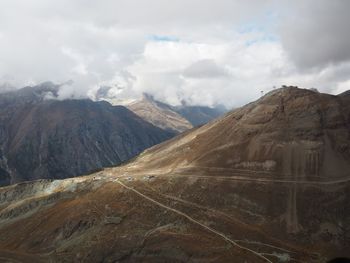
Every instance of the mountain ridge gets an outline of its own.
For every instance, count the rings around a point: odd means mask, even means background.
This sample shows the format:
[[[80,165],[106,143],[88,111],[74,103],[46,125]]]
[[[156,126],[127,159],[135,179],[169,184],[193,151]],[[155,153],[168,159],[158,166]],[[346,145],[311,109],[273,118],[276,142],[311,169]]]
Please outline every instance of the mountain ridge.
[[[339,96],[320,94],[307,90],[300,91],[299,89],[292,87],[289,88],[273,91],[255,102],[233,111],[220,118],[223,127],[217,122],[208,124],[194,132],[198,138],[202,130],[207,131],[214,130],[210,132],[211,137],[203,139],[206,143],[199,144],[205,148],[197,151],[204,153],[204,155],[195,157],[197,153],[193,152],[188,153],[189,158],[194,161],[201,162],[205,157],[205,153],[215,151],[216,146],[220,150],[220,145],[225,145],[216,139],[219,137],[231,140],[230,144],[240,144],[244,147],[243,143],[249,137],[253,138],[253,132],[259,136],[253,140],[263,140],[257,145],[252,145],[256,152],[246,152],[247,158],[246,162],[253,161],[255,155],[259,155],[259,151],[277,151],[276,156],[270,159],[278,159],[281,153],[277,148],[283,148],[283,145],[269,146],[267,142],[264,146],[264,141],[279,142],[283,144],[285,140],[291,142],[294,140],[290,138],[295,136],[301,140],[309,140],[311,144],[308,146],[310,151],[317,150],[317,144],[324,140],[324,147],[328,147],[331,139],[328,140],[328,134],[332,132],[333,126],[340,125],[345,126],[339,133],[344,133],[343,136],[347,136],[346,126],[348,127],[349,115],[349,108]],[[239,162],[232,160],[232,163],[222,163],[219,165],[229,168],[238,168],[237,166],[244,166],[243,161]],[[329,127],[326,133],[321,131],[329,118],[327,115],[337,114],[336,119],[333,123],[328,123]],[[323,109],[316,104],[311,104],[319,98],[322,100],[330,99],[329,105],[325,105]],[[276,163],[277,167],[277,171],[284,171],[287,173],[292,173],[288,169],[281,164]],[[313,117],[308,120],[301,120],[301,114],[307,115],[310,109]],[[288,104],[289,99],[295,95],[296,105]],[[198,142],[191,142],[192,138],[188,138],[189,148]],[[238,129],[243,130],[249,130],[245,135],[239,133]],[[237,151],[228,145],[227,145],[227,151]],[[342,168],[339,172],[346,171],[345,166],[338,163]],[[311,169],[318,169],[316,163],[314,167],[304,172],[309,173]],[[311,121],[316,127],[312,129],[308,121]],[[266,134],[259,134],[262,128],[266,130]],[[300,107],[300,103],[304,103],[303,109],[299,109],[294,107]],[[347,145],[346,153],[347,159],[350,153]],[[286,93],[286,97],[280,97],[281,93]],[[256,156],[255,161],[259,162],[260,157]],[[234,136],[239,136],[239,140],[231,136],[236,133]],[[329,112],[332,107],[335,107],[334,112]],[[275,136],[274,140],[267,138],[270,136]],[[283,127],[277,131],[275,127]],[[181,160],[185,159],[183,152]],[[203,165],[209,165],[206,160]],[[296,151],[298,146],[292,147]],[[146,151],[151,152],[154,147]],[[303,129],[303,133],[297,131]],[[293,120],[300,117],[298,121]],[[230,128],[233,124],[235,128]],[[292,150],[287,150],[290,154]],[[168,155],[161,154],[163,157]],[[290,108],[291,114],[288,113]],[[272,114],[276,114],[275,118]],[[308,102],[301,102],[305,100]],[[226,138],[228,135],[230,139]]]
[[[168,105],[157,101],[151,96],[147,94],[143,94],[142,99],[137,101],[132,102],[126,105],[129,109],[141,117],[154,125],[163,129],[171,131],[175,133],[180,133],[186,130],[193,128],[193,125],[186,119],[176,112]]]
[[[112,87],[101,87],[96,93],[95,99],[99,101],[106,101],[114,105],[121,105],[125,106],[147,121],[160,128],[173,132],[175,135],[185,131],[204,124],[225,113],[228,110],[223,106],[212,107],[204,106],[194,106],[188,105],[182,101],[182,105],[174,106],[165,103],[157,100],[151,95],[147,93],[143,93],[141,99],[132,99],[124,100],[109,95],[109,91]]]
[[[77,176],[107,166],[119,164],[133,157],[146,148],[171,137],[172,135],[146,122],[123,106],[113,106],[106,102],[94,102],[88,99],[74,100],[56,100],[46,99],[47,94],[56,95],[60,86],[49,83],[45,83],[38,86],[25,88],[20,90],[0,95],[0,117],[1,129],[0,136],[1,150],[0,154],[1,164],[2,183],[5,184],[40,178],[61,178]]]

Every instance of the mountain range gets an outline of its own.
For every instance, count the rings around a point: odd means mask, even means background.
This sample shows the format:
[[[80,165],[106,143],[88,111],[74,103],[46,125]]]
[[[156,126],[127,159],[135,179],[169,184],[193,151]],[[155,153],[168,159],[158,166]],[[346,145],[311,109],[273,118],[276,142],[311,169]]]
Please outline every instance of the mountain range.
[[[144,151],[133,160],[119,167],[107,168],[87,176],[63,180],[41,180],[0,188],[0,253],[4,258],[18,261],[91,262],[324,262],[336,256],[350,256],[348,248],[350,243],[350,96],[346,93],[335,96],[292,87],[285,87],[271,92],[256,101],[234,110],[202,126],[185,132],[173,138]]]
[[[75,100],[56,100],[59,85],[47,82],[40,85],[0,94],[0,185],[46,178],[51,178],[55,179],[72,177],[88,173],[107,166],[117,165],[130,159],[147,148],[172,137],[171,133],[154,126],[145,121],[123,106],[113,106],[106,102],[95,102],[87,99]]]
[[[126,105],[126,107],[145,120],[162,129],[170,131],[176,134],[180,133],[193,128],[193,124],[188,120],[175,111],[173,109],[170,105],[165,104],[155,100],[151,95],[144,94],[142,99],[134,101]]]
[[[60,179],[78,176],[95,171],[104,167],[118,165],[129,160],[147,148],[159,143],[193,127],[197,124],[207,122],[223,112],[215,108],[203,107],[173,107],[164,103],[157,101],[150,95],[145,94],[141,100],[134,101],[124,105],[112,105],[105,100],[95,101],[87,99],[74,99],[58,100],[58,93],[61,86],[48,82],[35,86],[30,86],[17,90],[11,89],[7,84],[0,94],[0,185],[5,185],[39,179]],[[98,96],[103,97],[108,89],[102,87],[98,92]],[[179,110],[184,110],[188,119],[179,114]]]
[[[96,93],[96,100],[109,102],[113,105],[123,105],[145,120],[160,128],[177,134],[198,126],[205,124],[214,119],[224,114],[227,110],[224,106],[220,105],[215,107],[201,106],[194,106],[188,105],[183,101],[182,105],[174,106],[156,100],[152,95],[145,93],[143,94],[141,99],[125,100],[119,99],[109,95],[110,87],[101,87]]]

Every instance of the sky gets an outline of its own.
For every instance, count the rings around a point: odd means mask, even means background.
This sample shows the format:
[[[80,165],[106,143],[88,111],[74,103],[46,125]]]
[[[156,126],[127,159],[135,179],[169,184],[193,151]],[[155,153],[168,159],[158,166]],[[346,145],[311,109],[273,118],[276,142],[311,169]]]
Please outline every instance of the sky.
[[[350,0],[296,0],[292,1],[276,0],[178,0],[174,1],[158,0],[0,0],[0,84],[17,88],[49,81],[60,84],[72,79],[73,85],[62,85],[59,93],[60,99],[93,97],[100,86],[111,86],[110,96],[121,99],[138,97],[145,92],[151,94],[157,99],[177,106],[184,101],[188,104],[213,106],[220,104],[230,107],[237,107],[257,98],[275,87],[283,85],[293,85],[305,88],[316,88],[320,91],[335,94],[350,89],[350,17],[347,13],[350,8]]]

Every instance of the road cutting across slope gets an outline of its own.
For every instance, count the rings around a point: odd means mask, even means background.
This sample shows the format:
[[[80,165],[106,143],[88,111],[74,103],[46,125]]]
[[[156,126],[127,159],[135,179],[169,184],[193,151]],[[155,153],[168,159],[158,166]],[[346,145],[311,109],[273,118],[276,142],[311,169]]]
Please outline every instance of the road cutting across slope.
[[[221,211],[192,202],[185,200],[181,198],[166,194],[158,192],[152,187],[148,185],[149,188],[156,194],[167,199],[176,201],[188,206],[194,207],[207,212],[211,212],[211,213],[219,218],[223,217],[230,220],[237,224],[241,225],[249,229],[262,235],[278,244],[282,244],[286,245],[286,242],[284,242],[271,236],[257,228],[247,224],[232,216]],[[257,245],[274,249],[281,252],[281,251],[288,254],[294,254],[298,253],[296,248],[292,246],[288,246],[289,249],[271,244],[258,241],[248,240],[233,240],[237,243],[241,243]],[[310,256],[320,256],[317,254],[313,253],[309,253]]]
[[[240,249],[248,252],[253,254],[257,257],[267,262],[272,263],[274,263],[272,261],[260,253],[258,252],[238,244],[238,243],[231,239],[227,236],[225,234],[221,233],[210,227],[200,222],[186,214],[178,210],[165,205],[140,192],[132,187],[130,187],[118,180],[113,181],[119,184],[123,187],[133,192],[147,200],[165,209],[173,212],[185,218],[191,222],[200,226],[210,232],[215,234],[234,246]]]
[[[193,174],[189,175],[185,175],[177,174],[177,176],[192,177],[202,178],[207,179],[227,180],[238,181],[257,182],[266,183],[282,183],[308,185],[328,185],[344,183],[350,182],[350,178],[349,177],[341,178],[335,180],[323,181],[318,181],[296,180],[284,180],[278,179],[256,178],[249,178],[242,176],[215,176],[197,175]]]
[[[208,175],[198,174],[198,172],[192,172],[184,170],[161,173],[151,173],[143,172],[142,175],[145,176],[152,176],[167,175],[183,177],[191,177],[207,179],[220,180],[242,181],[247,182],[269,183],[292,184],[323,186],[345,183],[350,182],[350,177],[340,177],[336,179],[330,180],[318,180],[320,181],[312,180],[305,180],[305,178],[296,178],[295,176],[280,174],[272,174],[284,179],[271,178],[263,177],[256,177],[254,178],[250,175],[258,176],[262,173],[255,171],[246,171],[245,174],[241,172],[237,171],[232,171],[232,169],[221,169],[221,171],[215,171],[215,175]],[[129,174],[125,174],[117,176],[114,175],[109,172],[108,175],[113,178],[119,178],[126,177],[137,178]],[[219,175],[223,172],[232,172],[232,175]]]
[[[176,172],[164,173],[165,174],[157,173],[143,173],[143,175],[150,176],[168,175],[182,177],[191,177],[207,179],[218,180],[223,180],[240,181],[249,182],[272,183],[300,184],[303,185],[321,185],[319,186],[338,184],[350,182],[350,177],[344,177],[333,180],[315,181],[307,180],[303,179],[291,180],[296,178],[291,176],[287,177],[281,177],[286,179],[260,178],[254,178],[245,176],[237,175],[226,176],[218,175],[212,175],[212,176],[200,174],[192,173],[184,174]],[[127,175],[117,176],[109,175],[115,178],[127,177]],[[258,175],[260,173],[253,171]],[[219,175],[219,172],[215,173]],[[128,175],[129,177],[133,176]]]

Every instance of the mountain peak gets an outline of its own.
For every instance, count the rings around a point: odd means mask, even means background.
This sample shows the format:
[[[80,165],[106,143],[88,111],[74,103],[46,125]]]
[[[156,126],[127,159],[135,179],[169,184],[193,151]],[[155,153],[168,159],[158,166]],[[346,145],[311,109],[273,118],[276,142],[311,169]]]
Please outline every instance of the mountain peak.
[[[189,121],[175,111],[170,106],[166,104],[155,100],[153,96],[147,93],[143,93],[142,99],[138,101],[132,103],[127,106],[130,109],[135,113],[144,119],[156,126],[169,131],[176,133],[182,132],[189,129],[193,127]]]
[[[40,84],[39,85],[30,87],[29,89],[32,89],[35,95],[39,96],[44,97],[49,93],[56,97],[58,96],[58,92],[61,86],[61,85],[54,84],[53,82],[48,81]]]
[[[166,155],[158,148],[159,154],[153,153],[154,160],[157,166],[170,164],[174,166],[178,163],[198,166],[223,167],[232,169],[248,167],[251,169],[272,171],[276,173],[301,176],[312,175],[325,178],[329,176],[341,177],[347,174],[350,168],[348,160],[350,153],[350,143],[342,135],[348,128],[348,120],[350,112],[350,102],[347,97],[333,96],[295,87],[284,87],[267,94],[258,100],[233,111],[221,118],[204,126],[182,138],[182,144]],[[166,156],[171,156],[171,161],[167,163]],[[269,163],[273,166],[265,167],[265,162]],[[152,163],[148,159],[146,164]],[[314,161],[316,157],[318,161]]]
[[[155,102],[154,96],[148,93],[142,93],[142,99],[149,101]]]
[[[310,94],[314,94],[318,93],[317,90],[313,89],[308,89],[300,88],[297,86],[290,86],[282,85],[280,88],[272,90],[266,93],[262,98],[267,98],[271,96],[276,96],[288,98],[286,97],[297,97],[306,95]]]
[[[51,83],[44,83],[34,87],[28,87],[11,94],[0,94],[0,103],[1,128],[0,137],[0,185],[42,178],[64,178],[77,176],[102,167],[119,164],[129,159],[149,147],[172,137],[171,133],[155,127],[126,108],[122,106],[115,107],[106,102],[95,102],[89,99],[71,100],[45,100],[45,94],[56,92],[59,87]]]

